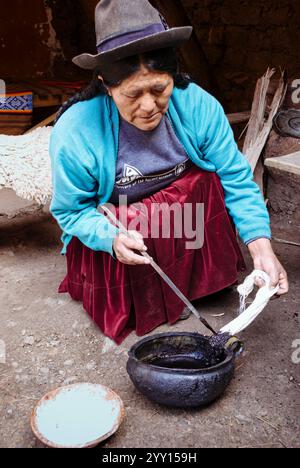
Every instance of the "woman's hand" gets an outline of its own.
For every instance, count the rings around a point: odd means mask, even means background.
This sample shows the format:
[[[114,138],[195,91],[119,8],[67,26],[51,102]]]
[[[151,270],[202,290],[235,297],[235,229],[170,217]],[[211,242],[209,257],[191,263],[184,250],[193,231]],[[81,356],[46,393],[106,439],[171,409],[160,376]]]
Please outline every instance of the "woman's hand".
[[[277,295],[282,295],[287,293],[289,289],[288,277],[286,272],[276,256],[272,248],[270,240],[262,238],[247,244],[251,255],[254,262],[254,268],[261,270],[265,272],[269,275],[271,282],[271,287],[276,287],[279,283],[279,289]],[[264,286],[264,281],[259,278],[257,278],[255,282],[258,287]]]
[[[137,251],[144,252],[148,250],[144,243],[143,236],[136,231],[128,231],[137,239],[133,240],[121,232],[118,237],[116,237],[113,243],[113,248],[115,252],[117,258],[121,263],[129,265],[137,265],[150,264],[150,261],[146,258],[134,252]]]

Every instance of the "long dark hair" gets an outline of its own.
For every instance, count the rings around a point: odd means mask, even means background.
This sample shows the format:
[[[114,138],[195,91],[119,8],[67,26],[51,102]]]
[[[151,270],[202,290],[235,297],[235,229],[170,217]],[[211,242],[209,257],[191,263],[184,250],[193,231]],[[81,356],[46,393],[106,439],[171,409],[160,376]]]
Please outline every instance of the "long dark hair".
[[[167,73],[173,77],[175,87],[182,89],[186,89],[193,80],[188,74],[179,71],[179,63],[177,55],[177,50],[173,48],[164,48],[125,58],[115,62],[110,63],[104,66],[98,67],[94,70],[93,76],[91,81],[88,85],[73,96],[69,100],[65,102],[59,110],[54,125],[57,122],[64,112],[74,104],[81,101],[89,100],[98,95],[103,94],[108,94],[106,87],[115,87],[121,84],[122,81],[139,71],[141,65],[144,65],[147,69],[151,71]],[[98,79],[98,75],[102,75],[103,83]]]

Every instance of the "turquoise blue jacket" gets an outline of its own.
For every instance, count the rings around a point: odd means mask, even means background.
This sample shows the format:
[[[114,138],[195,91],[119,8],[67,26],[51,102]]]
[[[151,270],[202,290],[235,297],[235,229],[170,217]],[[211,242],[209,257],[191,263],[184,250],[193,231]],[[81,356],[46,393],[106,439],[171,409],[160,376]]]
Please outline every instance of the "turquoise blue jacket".
[[[67,246],[73,236],[79,237],[80,241],[93,250],[109,252],[113,256],[112,243],[118,232],[97,209],[98,205],[108,202],[114,187],[118,146],[119,120],[118,110],[112,98],[104,94],[90,100],[76,103],[65,112],[54,127],[50,139],[50,151],[53,181],[53,196],[50,208],[51,212],[63,231],[62,239],[64,246],[61,253],[65,255]],[[224,191],[226,205],[242,240],[246,243],[252,239],[262,237],[271,238],[269,215],[258,186],[253,180],[253,175],[249,164],[236,145],[231,127],[220,103],[212,96],[193,82],[185,90],[174,88],[170,101],[167,116],[191,160],[198,166],[207,171],[216,172],[220,178]]]

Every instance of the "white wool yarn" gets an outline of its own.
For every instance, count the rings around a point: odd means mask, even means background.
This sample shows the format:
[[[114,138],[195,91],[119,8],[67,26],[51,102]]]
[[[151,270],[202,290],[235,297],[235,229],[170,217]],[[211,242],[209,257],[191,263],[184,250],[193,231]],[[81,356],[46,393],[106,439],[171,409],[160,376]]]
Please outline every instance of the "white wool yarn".
[[[221,329],[220,333],[228,333],[233,336],[239,333],[249,326],[264,309],[272,296],[276,294],[279,288],[279,284],[274,288],[270,288],[270,278],[268,274],[260,270],[254,270],[237,289],[240,295],[241,313],[237,318]],[[257,276],[265,281],[265,285],[258,290],[255,299],[249,307],[244,312],[245,303],[247,296],[253,291],[255,284],[255,279]]]
[[[40,127],[25,135],[16,136],[0,135],[0,189],[5,188],[14,190],[18,196],[24,199],[35,202],[39,205],[46,205],[50,200],[52,195],[51,164],[49,153],[49,143],[52,127]]]

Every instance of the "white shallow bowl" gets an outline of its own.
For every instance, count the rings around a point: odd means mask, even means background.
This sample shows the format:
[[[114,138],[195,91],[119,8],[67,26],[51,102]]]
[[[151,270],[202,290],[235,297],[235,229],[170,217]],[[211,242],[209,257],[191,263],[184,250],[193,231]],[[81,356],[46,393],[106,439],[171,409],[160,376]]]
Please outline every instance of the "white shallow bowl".
[[[123,403],[119,396],[109,388],[99,384],[82,383],[67,386],[59,388],[50,392],[41,399],[34,409],[31,418],[31,427],[36,437],[47,446],[55,448],[89,448],[94,447],[115,433],[118,429],[123,420],[125,412]]]

